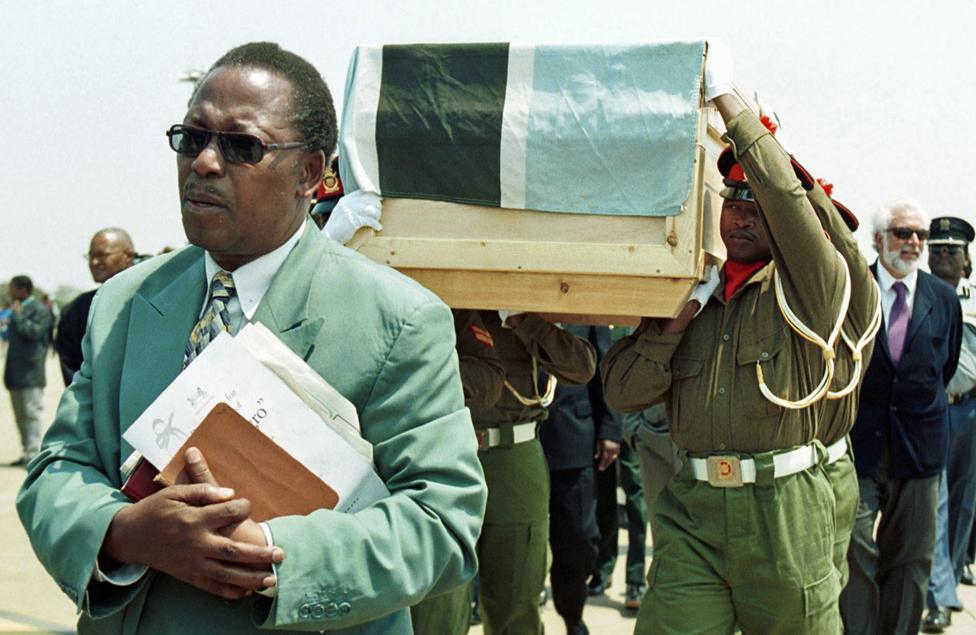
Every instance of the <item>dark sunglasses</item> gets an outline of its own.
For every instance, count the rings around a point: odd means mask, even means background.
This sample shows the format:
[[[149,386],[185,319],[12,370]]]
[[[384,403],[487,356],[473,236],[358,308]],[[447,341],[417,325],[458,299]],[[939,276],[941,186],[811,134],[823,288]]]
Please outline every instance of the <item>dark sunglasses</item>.
[[[914,229],[906,227],[891,227],[886,229],[886,231],[891,233],[900,240],[909,240],[914,233],[918,238],[921,241],[926,241],[930,235],[930,231],[926,229]]]
[[[186,125],[174,125],[166,132],[171,149],[180,154],[195,158],[208,146],[213,136],[217,137],[218,145],[223,156],[228,162],[236,164],[248,164],[259,163],[267,152],[274,150],[294,149],[307,146],[306,142],[294,142],[267,144],[257,137],[246,133],[220,132]]]
[[[938,244],[934,245],[929,245],[929,250],[931,254],[936,255],[946,254],[954,256],[959,254],[964,251],[963,247],[959,245],[943,244]]]

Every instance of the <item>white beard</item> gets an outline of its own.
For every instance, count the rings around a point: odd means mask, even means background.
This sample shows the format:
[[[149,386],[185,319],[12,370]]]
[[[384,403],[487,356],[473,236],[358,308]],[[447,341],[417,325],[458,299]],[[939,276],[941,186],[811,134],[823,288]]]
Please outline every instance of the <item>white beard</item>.
[[[921,256],[921,252],[918,254],[919,258],[913,261],[906,261],[900,258],[901,249],[889,250],[881,250],[881,258],[888,267],[905,275],[912,273],[918,269]]]

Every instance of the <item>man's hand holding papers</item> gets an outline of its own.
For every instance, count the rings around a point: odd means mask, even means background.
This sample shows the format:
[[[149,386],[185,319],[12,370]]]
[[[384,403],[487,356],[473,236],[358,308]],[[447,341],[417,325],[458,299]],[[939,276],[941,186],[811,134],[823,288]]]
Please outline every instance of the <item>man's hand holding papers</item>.
[[[247,521],[251,512],[251,504],[244,498],[234,498],[234,491],[208,484],[191,484],[168,487],[121,510],[114,517],[103,544],[102,555],[115,561],[143,565],[163,572],[203,590],[226,599],[237,599],[274,584],[269,570],[271,564],[283,562],[284,554],[281,549],[267,545],[262,533],[260,544],[234,539],[244,534],[223,535],[222,530]]]

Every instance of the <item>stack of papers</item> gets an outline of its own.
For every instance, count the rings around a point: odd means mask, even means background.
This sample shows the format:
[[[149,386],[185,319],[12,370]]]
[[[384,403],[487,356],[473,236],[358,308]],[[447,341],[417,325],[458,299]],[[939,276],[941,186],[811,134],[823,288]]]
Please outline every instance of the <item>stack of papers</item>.
[[[353,513],[390,494],[372,466],[372,447],[360,434],[356,408],[261,324],[247,324],[235,338],[223,332],[169,385],[122,436],[161,472],[160,479],[165,485],[180,481],[184,449],[193,446],[200,448],[219,483],[252,500],[254,520],[289,514],[306,514],[319,507]]]

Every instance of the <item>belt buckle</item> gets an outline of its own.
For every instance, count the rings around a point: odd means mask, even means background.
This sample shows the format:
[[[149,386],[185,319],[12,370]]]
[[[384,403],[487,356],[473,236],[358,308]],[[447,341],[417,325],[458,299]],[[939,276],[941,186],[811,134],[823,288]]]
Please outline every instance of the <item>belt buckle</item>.
[[[706,457],[706,462],[708,482],[711,486],[719,488],[742,487],[743,483],[742,477],[741,462],[739,456],[729,455],[715,455]]]

